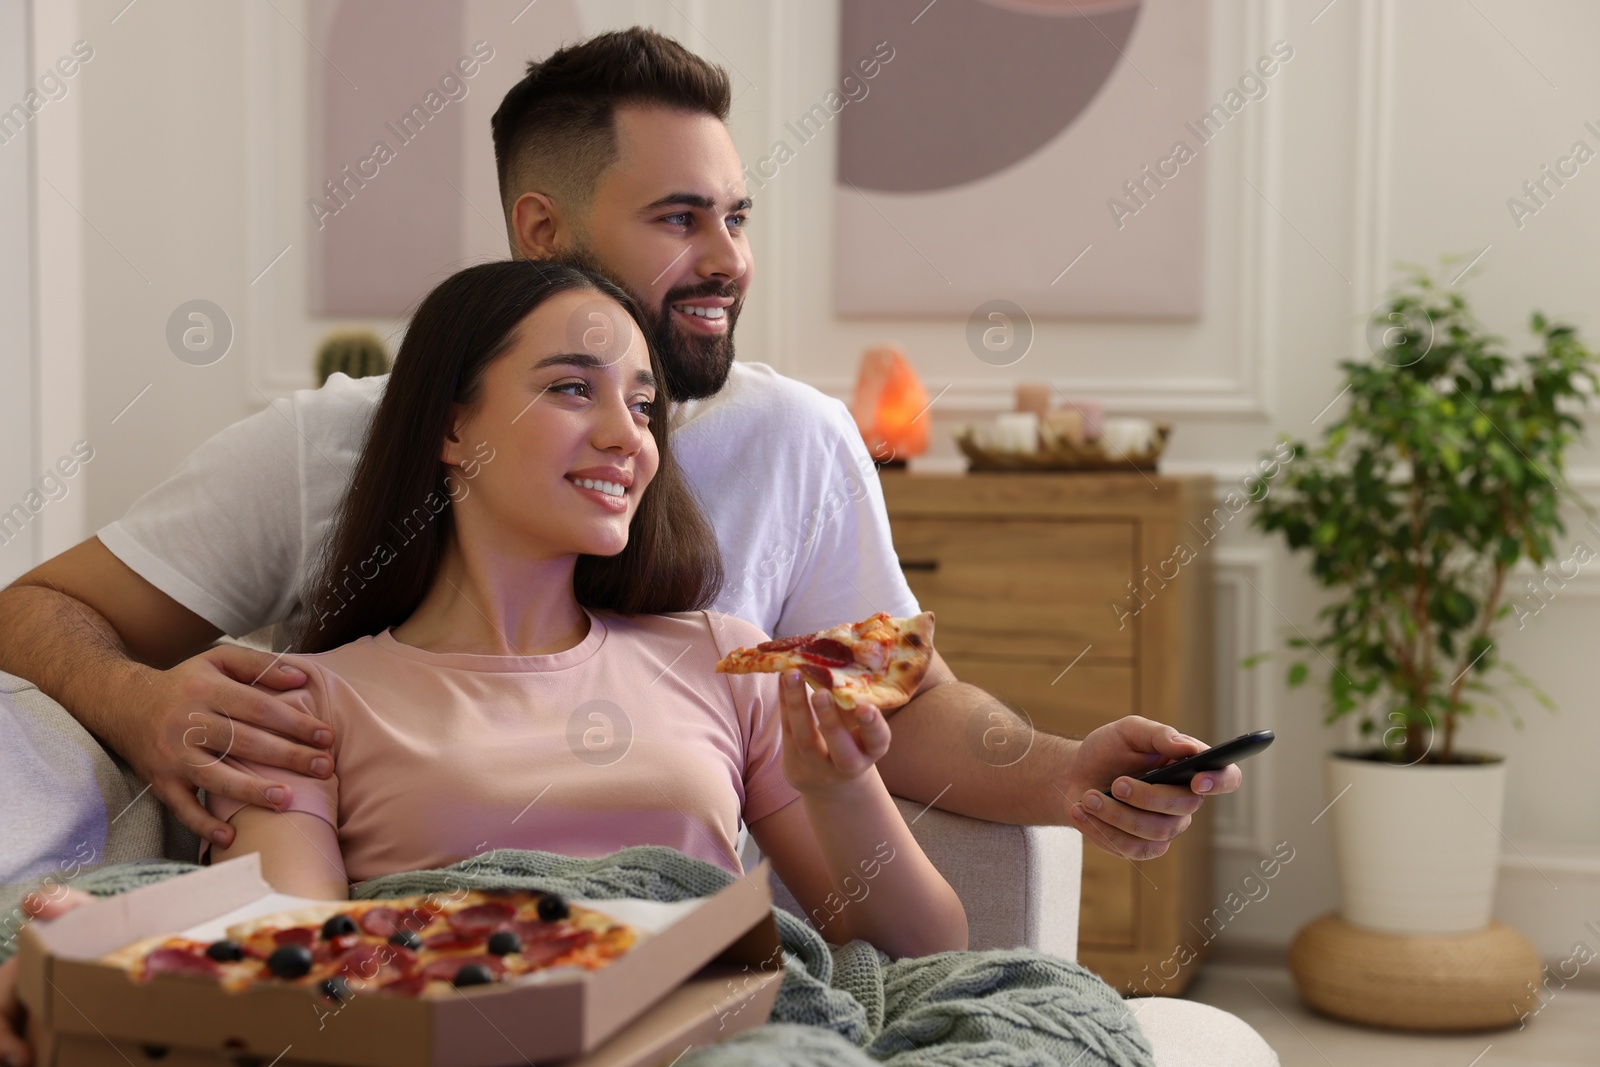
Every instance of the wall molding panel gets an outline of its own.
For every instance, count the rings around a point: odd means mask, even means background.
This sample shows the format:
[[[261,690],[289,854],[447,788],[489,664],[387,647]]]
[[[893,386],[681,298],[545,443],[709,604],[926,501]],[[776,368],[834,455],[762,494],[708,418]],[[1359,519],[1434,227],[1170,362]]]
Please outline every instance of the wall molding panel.
[[[1263,547],[1219,546],[1213,558],[1217,615],[1215,675],[1216,682],[1214,736],[1218,742],[1257,730],[1274,729],[1273,682],[1277,675],[1268,663],[1252,669],[1241,666],[1241,659],[1255,652],[1275,647],[1277,616],[1268,603],[1274,597],[1270,551]],[[1271,763],[1263,761],[1250,765],[1250,788],[1232,804],[1220,805],[1213,827],[1217,849],[1260,857],[1269,856],[1273,844]]]

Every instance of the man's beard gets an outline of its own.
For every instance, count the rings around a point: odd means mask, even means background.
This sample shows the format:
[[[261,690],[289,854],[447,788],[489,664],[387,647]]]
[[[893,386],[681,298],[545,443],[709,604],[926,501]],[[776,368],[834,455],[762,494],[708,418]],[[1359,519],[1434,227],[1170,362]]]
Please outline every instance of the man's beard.
[[[651,338],[660,360],[666,394],[673,401],[697,400],[715,395],[726,385],[735,356],[733,333],[742,305],[742,294],[736,285],[708,280],[697,285],[680,287],[669,291],[658,306],[649,304],[625,285],[617,284],[631,293],[642,309]],[[691,335],[675,323],[671,309],[673,304],[708,297],[732,298],[735,302],[726,308],[727,330],[721,336],[707,337]],[[552,259],[561,264],[586,268],[617,281],[587,249],[576,248]]]

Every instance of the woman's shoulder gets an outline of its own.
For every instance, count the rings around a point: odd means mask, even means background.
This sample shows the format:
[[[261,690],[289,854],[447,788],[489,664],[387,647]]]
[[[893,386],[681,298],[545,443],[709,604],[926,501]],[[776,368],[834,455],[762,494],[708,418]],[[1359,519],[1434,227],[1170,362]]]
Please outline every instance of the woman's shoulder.
[[[735,648],[754,645],[769,639],[760,627],[742,618],[713,610],[624,616],[611,613],[596,613],[604,616],[609,631],[627,641],[675,643],[681,649],[685,643],[702,644],[715,649],[719,658]]]
[[[299,669],[307,677],[303,687],[287,692],[303,694],[293,702],[305,710],[337,725],[344,723],[350,714],[365,708],[372,691],[391,691],[397,684],[404,684],[398,670],[400,662],[380,647],[380,635],[362,637],[346,644],[323,652],[287,654],[279,661],[281,665]]]
[[[281,665],[299,669],[310,677],[321,678],[339,678],[348,673],[359,673],[365,665],[386,658],[375,637],[365,636],[333,649],[314,653],[287,653],[279,661]]]

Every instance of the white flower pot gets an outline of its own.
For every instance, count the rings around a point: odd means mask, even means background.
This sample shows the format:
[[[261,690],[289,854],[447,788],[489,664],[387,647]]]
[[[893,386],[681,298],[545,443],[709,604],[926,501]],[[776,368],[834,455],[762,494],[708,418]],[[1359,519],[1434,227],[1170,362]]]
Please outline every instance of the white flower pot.
[[[1349,923],[1376,931],[1395,933],[1449,933],[1481,930],[1490,920],[1498,862],[1505,779],[1504,760],[1477,764],[1400,766],[1333,753],[1326,758],[1325,769],[1340,888],[1342,917]]]

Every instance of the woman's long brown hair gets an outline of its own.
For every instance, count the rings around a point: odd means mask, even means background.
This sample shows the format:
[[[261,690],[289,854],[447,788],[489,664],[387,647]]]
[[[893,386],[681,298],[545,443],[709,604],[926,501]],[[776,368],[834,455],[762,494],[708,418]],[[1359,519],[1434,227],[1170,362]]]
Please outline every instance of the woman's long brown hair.
[[[453,425],[453,404],[470,405],[478,398],[485,368],[512,345],[518,325],[548,298],[572,290],[590,290],[618,302],[650,338],[636,301],[602,275],[583,268],[521,259],[474,265],[450,277],[422,300],[409,326],[312,585],[301,593],[307,609],[292,646],[303,653],[325,651],[400,624],[415,610],[434,581],[453,530],[451,501],[460,477],[439,460],[442,442]],[[631,522],[627,546],[614,556],[580,555],[574,572],[574,594],[583,607],[629,614],[687,611],[708,607],[720,589],[724,574],[715,538],[670,450],[667,425],[670,398],[659,394],[648,421],[661,460]],[[658,382],[667,382],[652,344],[649,362]]]

